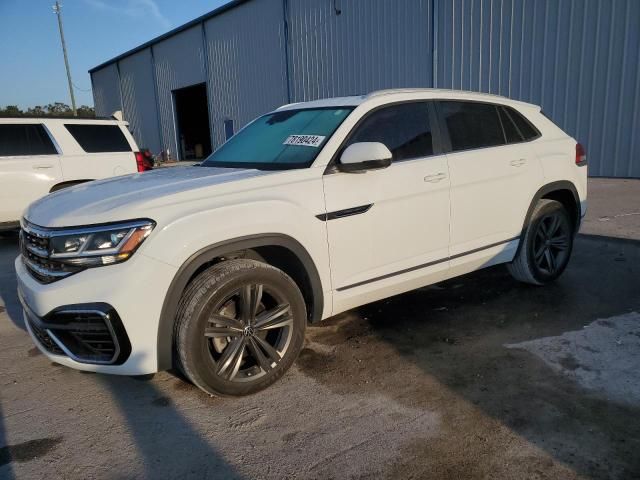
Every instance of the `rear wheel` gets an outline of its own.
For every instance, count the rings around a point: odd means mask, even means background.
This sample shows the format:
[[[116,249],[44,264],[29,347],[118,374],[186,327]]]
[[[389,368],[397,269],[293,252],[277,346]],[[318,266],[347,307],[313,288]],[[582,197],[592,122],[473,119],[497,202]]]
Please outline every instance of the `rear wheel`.
[[[239,259],[222,262],[212,267],[197,277],[185,291],[178,310],[174,345],[181,370],[196,386],[213,395],[232,396],[244,395],[256,392],[272,384],[289,369],[302,347],[306,322],[306,308],[302,295],[293,280],[283,272],[267,264],[253,260]]]
[[[559,201],[544,199],[539,201],[535,208],[516,257],[507,267],[509,271],[516,280],[536,285],[543,285],[556,279],[563,273],[569,261],[573,244],[574,233],[570,216],[566,209]]]

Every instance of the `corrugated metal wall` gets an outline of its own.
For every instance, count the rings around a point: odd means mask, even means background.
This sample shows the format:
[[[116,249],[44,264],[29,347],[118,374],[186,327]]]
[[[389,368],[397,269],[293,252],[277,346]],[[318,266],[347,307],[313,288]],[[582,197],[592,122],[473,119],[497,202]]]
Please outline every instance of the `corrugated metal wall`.
[[[361,93],[381,88],[418,86],[462,89],[495,93],[541,105],[548,116],[587,146],[591,176],[640,176],[640,61],[640,0],[251,0],[153,45],[161,145],[175,154],[176,144],[171,90],[207,80],[213,145],[219,145],[223,139],[222,122],[229,117],[238,129],[250,119],[282,103]],[[96,112],[109,115],[120,106],[118,70],[114,63],[92,73]],[[130,59],[119,60],[126,116],[131,109],[139,129],[148,119],[150,95],[138,100],[140,89],[153,80],[124,80],[123,74],[138,76],[126,63]],[[150,120],[144,128],[155,128]]]
[[[178,150],[178,141],[176,137],[173,96],[172,91],[176,89],[202,83],[207,81],[203,43],[203,32],[201,26],[196,26],[160,42],[152,46],[155,63],[158,102],[163,150],[169,151],[170,155],[175,156]]]
[[[640,0],[574,0],[552,1],[528,0],[446,0],[437,3],[437,65],[436,86],[494,93],[540,105],[550,118],[587,147],[590,174],[596,176],[640,176],[640,142],[637,138],[640,127]]]
[[[112,64],[92,74],[92,86],[94,101],[94,107],[97,115],[106,117],[110,116],[116,111],[121,109],[121,101],[120,84],[117,64]]]
[[[236,130],[259,115],[287,103],[287,89],[282,0],[255,0],[228,11],[205,22],[205,34],[208,65],[210,116],[213,128],[213,145],[219,145],[225,141],[223,122],[227,119],[233,119]]]
[[[120,61],[119,65],[124,117],[129,122],[131,131],[140,148],[148,148],[153,152],[159,152],[162,148],[159,129],[158,112],[155,90],[153,66],[151,53],[150,49],[146,49]]]
[[[289,58],[292,101],[303,101],[320,98],[366,93],[373,90],[400,86],[407,87],[430,86],[432,81],[432,35],[431,0],[289,0],[288,4],[289,44]]]

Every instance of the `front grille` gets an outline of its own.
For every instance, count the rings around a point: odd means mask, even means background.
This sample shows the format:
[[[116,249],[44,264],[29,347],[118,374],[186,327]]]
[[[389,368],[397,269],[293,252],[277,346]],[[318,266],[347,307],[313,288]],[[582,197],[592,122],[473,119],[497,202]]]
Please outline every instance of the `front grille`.
[[[37,316],[25,302],[23,297],[19,291],[19,298],[23,306],[29,329],[39,344],[50,353],[67,356],[76,361],[82,363],[110,365],[120,365],[127,360],[131,352],[131,345],[122,321],[113,307],[104,303],[98,303],[71,305],[56,309],[41,318]]]
[[[49,352],[53,354],[60,355],[64,355],[63,351],[52,339],[46,331],[42,329],[34,322],[27,315],[27,319],[30,328],[36,338],[41,345]]]
[[[79,311],[77,312],[62,312],[56,316],[56,322],[63,322],[60,328],[50,329],[52,333],[76,359],[84,362],[95,363],[112,363],[119,354],[119,345],[115,337],[115,333],[108,322],[108,317],[102,312]]]
[[[50,258],[50,236],[46,231],[24,221],[20,236],[21,253],[23,262],[31,276],[41,283],[48,284],[82,270],[80,268],[68,265]]]

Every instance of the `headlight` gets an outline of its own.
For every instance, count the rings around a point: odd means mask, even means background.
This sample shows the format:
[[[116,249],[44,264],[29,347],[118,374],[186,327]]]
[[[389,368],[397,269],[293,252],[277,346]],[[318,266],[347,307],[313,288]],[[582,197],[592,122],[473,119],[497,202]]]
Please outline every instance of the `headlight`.
[[[127,260],[143,242],[155,226],[155,222],[148,220],[134,221],[108,225],[56,231],[51,233],[49,248],[49,258],[65,264],[81,267],[85,267],[115,264]]]

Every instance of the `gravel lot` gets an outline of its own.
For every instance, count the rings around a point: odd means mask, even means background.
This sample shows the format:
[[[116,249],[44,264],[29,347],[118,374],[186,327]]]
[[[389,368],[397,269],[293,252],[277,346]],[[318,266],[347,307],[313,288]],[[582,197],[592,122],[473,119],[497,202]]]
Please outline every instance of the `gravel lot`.
[[[407,478],[640,478],[640,313],[640,180],[591,180],[588,215],[566,274],[555,284],[543,289],[514,283],[502,266],[372,304],[336,317],[308,330],[306,345],[294,369],[272,388],[249,398],[213,399],[166,371],[151,377],[126,378],[83,373],[52,364],[36,350],[25,331],[16,295],[12,262],[18,251],[15,237],[0,238],[0,478],[181,478]]]

